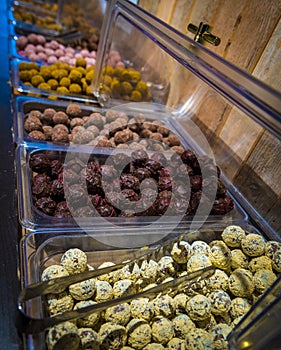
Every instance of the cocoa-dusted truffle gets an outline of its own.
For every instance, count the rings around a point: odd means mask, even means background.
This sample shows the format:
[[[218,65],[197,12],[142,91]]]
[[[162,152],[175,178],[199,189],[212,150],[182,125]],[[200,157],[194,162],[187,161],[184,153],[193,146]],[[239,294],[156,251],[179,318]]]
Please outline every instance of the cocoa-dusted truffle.
[[[46,140],[51,140],[52,136],[53,130],[52,126],[45,125],[41,128],[43,128],[43,130],[45,137]]]
[[[69,122],[69,119],[66,113],[65,113],[61,111],[57,112],[53,115],[53,122],[56,124],[66,124],[66,126]]]
[[[83,119],[78,117],[73,117],[75,118],[71,119],[70,123],[70,127],[74,130],[75,127],[78,126],[82,126],[84,125],[84,121]]]
[[[44,133],[38,130],[33,130],[35,131],[31,131],[28,135],[30,137],[37,140],[44,141],[46,140],[46,137]]]
[[[127,143],[127,142],[131,140],[132,135],[133,134],[128,131],[130,130],[123,130],[115,133],[114,137],[114,141],[116,145],[121,144]]]
[[[66,109],[66,113],[71,117],[76,117],[80,116],[82,112],[80,107],[79,105],[74,103],[70,103],[67,107]]]
[[[81,134],[81,142],[82,144],[86,144],[93,140],[95,137],[95,136],[90,130],[90,128],[88,128],[83,132]]]
[[[30,117],[35,117],[41,120],[42,116],[42,112],[38,110],[31,110],[28,115]]]
[[[94,125],[91,125],[87,127],[87,131],[92,133],[93,134],[93,138],[97,137],[98,136],[100,132],[98,128]]]
[[[42,117],[42,121],[43,121],[48,125],[52,125],[53,121],[53,116],[55,115],[56,111],[55,109],[51,108],[46,108],[43,113]]]
[[[94,125],[100,129],[104,126],[104,118],[100,113],[96,112],[92,113],[89,116],[90,121],[90,125]]]
[[[57,128],[55,127],[63,124],[58,124],[53,128],[52,137],[52,141],[55,142],[59,142],[68,143],[69,141],[68,131],[65,131],[65,129],[60,127]]]
[[[42,124],[39,118],[34,116],[31,116],[27,117],[24,123],[24,128],[27,132],[31,132],[36,130],[41,131],[42,131]]]
[[[119,112],[118,112],[114,110],[108,110],[105,115],[107,122],[111,122],[117,119],[119,115]]]

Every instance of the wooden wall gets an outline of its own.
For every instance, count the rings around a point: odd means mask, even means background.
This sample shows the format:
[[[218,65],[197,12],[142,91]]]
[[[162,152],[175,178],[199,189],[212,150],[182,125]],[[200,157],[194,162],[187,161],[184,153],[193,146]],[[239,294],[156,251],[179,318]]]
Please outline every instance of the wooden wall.
[[[217,47],[207,44],[206,47],[269,85],[281,93],[281,0],[275,0],[262,1],[256,0],[139,0],[139,5],[183,33],[193,38],[194,34],[187,32],[187,25],[191,23],[198,25],[201,21],[206,22],[212,26],[212,32],[221,38],[221,44]],[[277,232],[281,233],[281,196],[280,176],[281,162],[281,142],[248,117],[235,108],[230,108],[209,91],[205,91],[204,103],[197,114],[194,120],[205,133],[214,151],[218,162],[226,174]],[[169,98],[170,103],[177,103],[197,83],[192,81],[186,72],[173,72],[171,79],[171,90]],[[224,159],[227,153],[232,159]],[[187,83],[182,74],[186,74]]]

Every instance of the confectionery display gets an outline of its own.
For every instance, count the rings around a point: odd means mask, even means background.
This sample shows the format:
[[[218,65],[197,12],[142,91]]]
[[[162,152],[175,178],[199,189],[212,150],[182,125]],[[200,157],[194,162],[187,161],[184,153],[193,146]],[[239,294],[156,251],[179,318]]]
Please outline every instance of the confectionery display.
[[[39,15],[40,10],[37,11],[37,13],[33,13],[35,12],[21,6],[16,6],[13,11],[13,15],[16,21],[23,22],[27,24],[32,24],[36,26],[41,27],[48,30],[60,32],[62,30],[62,26],[56,22],[56,18],[55,17],[51,15],[47,15],[43,16],[44,15]]]
[[[39,61],[43,64],[52,64],[58,61],[69,64],[71,66],[75,66],[76,62],[76,58],[85,58],[86,62],[86,66],[91,66],[95,65],[96,61],[96,50],[89,51],[88,49],[76,50],[73,47],[65,45],[53,39],[53,40],[48,41],[44,35],[35,33],[31,33],[27,35],[21,35],[17,38],[16,45],[18,55],[22,56],[22,58],[27,58],[33,61]],[[121,62],[121,56],[120,59]]]
[[[41,151],[32,153],[29,158],[29,166],[33,173],[30,182],[33,206],[46,215],[59,218],[75,216],[86,217],[99,215],[103,217],[156,216],[165,214],[170,215],[181,215],[186,217],[194,215],[200,203],[210,203],[211,215],[225,215],[235,207],[232,198],[227,194],[226,189],[219,178],[209,178],[219,184],[212,206],[208,197],[202,193],[202,173],[205,168],[201,168],[199,162],[203,166],[209,167],[208,159],[196,157],[194,152],[188,149],[184,150],[178,154],[174,152],[169,161],[165,153],[154,152],[151,156],[144,149],[137,149],[130,154],[119,152],[107,158],[95,153],[85,155],[89,158],[86,165],[81,162],[81,153],[67,156],[72,158],[64,164],[64,154],[60,151]],[[218,266],[226,269],[230,263],[230,252],[223,242],[220,242],[220,246],[206,247],[203,241],[196,244],[191,245],[190,252],[191,258],[188,262],[188,272],[211,264],[211,255]],[[161,268],[164,276],[170,268],[170,257]],[[190,179],[191,189],[189,194],[189,184],[185,185],[185,177]],[[118,173],[120,166],[122,171],[118,180]],[[181,168],[177,165],[181,162]]]
[[[70,94],[86,96],[92,96],[91,83],[93,79],[94,69],[93,62],[82,56],[74,58],[75,61],[69,61],[65,63],[60,60],[53,59],[54,62],[48,65],[41,65],[37,62],[23,61],[18,63],[17,68],[19,83],[32,88],[33,92],[40,96],[41,90],[45,90],[50,94],[56,92],[56,97],[64,97]],[[125,100],[138,102],[143,101],[150,101],[152,97],[147,84],[142,79],[140,72],[131,67],[127,68],[120,66],[115,67],[110,66],[106,66],[103,71],[104,75],[104,84],[102,88],[102,92],[114,98],[120,98]]]
[[[16,323],[24,349],[46,350],[229,350],[230,335],[234,335],[251,311],[259,312],[272,305],[273,294],[263,304],[259,302],[281,275],[281,243],[269,225],[261,219],[260,211],[270,217],[272,208],[255,208],[235,184],[247,173],[252,181],[254,169],[248,168],[255,147],[241,161],[243,167],[234,168],[240,160],[234,146],[232,136],[224,133],[235,109],[240,109],[253,119],[267,131],[271,126],[271,116],[263,123],[268,110],[275,111],[275,98],[262,110],[263,104],[253,107],[263,89],[254,89],[253,95],[246,89],[243,81],[236,92],[237,78],[225,79],[233,69],[231,65],[222,74],[223,60],[217,65],[215,56],[206,65],[207,50],[201,56],[200,42],[186,47],[186,38],[175,30],[169,40],[169,25],[157,19],[159,33],[155,34],[153,16],[148,12],[134,20],[136,5],[129,2],[130,17],[126,17],[126,7],[122,0],[114,9],[111,23],[107,23],[108,1],[84,0],[22,0],[7,3],[9,73],[8,84],[11,89],[11,112],[13,116],[11,132],[15,160],[18,232],[19,255],[18,268],[21,289],[27,289],[18,298],[18,311],[35,319],[21,326],[21,316]],[[212,113],[221,113],[218,126],[211,123]],[[76,278],[63,288],[56,288],[70,277]],[[206,271],[192,281],[187,279],[202,269]],[[41,286],[48,285],[35,297],[36,286]],[[183,77],[186,81],[186,91],[178,81]],[[101,270],[109,267],[109,273],[97,275]],[[130,40],[133,35],[137,41],[143,37],[143,44]],[[81,280],[82,273],[87,273],[87,279]],[[118,247],[124,241],[129,247]],[[240,96],[240,87],[246,95]],[[201,98],[197,105],[197,92]],[[105,44],[101,32],[107,40]]]
[[[183,150],[182,144],[178,136],[173,133],[164,123],[159,120],[154,120],[150,119],[141,113],[134,117],[112,109],[102,112],[81,109],[81,106],[75,103],[69,103],[66,108],[62,109],[55,106],[46,108],[34,109],[27,113],[24,119],[23,126],[26,133],[28,142],[37,140],[53,142],[57,144],[62,143],[93,145],[104,147],[123,148],[133,148],[138,144],[140,148],[145,148],[149,150],[160,150],[171,149],[177,151]],[[56,132],[61,129],[65,132]]]
[[[257,233],[244,231],[240,226],[232,227],[228,226],[218,232],[210,242],[188,236],[174,244],[161,256],[157,259],[145,260],[139,264],[140,268],[138,275],[131,273],[125,268],[127,279],[122,279],[124,275],[124,268],[111,272],[111,276],[105,275],[98,276],[91,285],[92,293],[88,293],[88,300],[80,301],[71,295],[72,285],[57,297],[46,295],[46,308],[49,314],[53,315],[68,309],[75,309],[98,303],[105,300],[109,300],[143,291],[189,272],[190,260],[198,259],[199,263],[192,271],[206,265],[203,256],[216,267],[214,274],[207,278],[187,284],[183,289],[178,289],[152,297],[132,298],[130,301],[107,307],[105,310],[97,313],[93,312],[90,316],[72,321],[73,328],[64,326],[64,332],[58,332],[55,342],[64,340],[63,335],[74,332],[80,336],[80,343],[93,341],[95,348],[106,349],[156,349],[160,348],[175,349],[228,349],[227,337],[234,327],[251,308],[265,291],[269,288],[278,276],[278,272],[274,266],[274,255],[270,258],[265,255],[265,248],[259,257],[261,262],[257,264],[257,258],[252,255],[253,238],[264,248],[264,239],[257,240]],[[101,264],[91,260],[91,252],[84,252],[77,248],[68,249],[61,257],[61,264],[49,265],[42,270],[41,279],[58,277],[58,273],[52,275],[52,270],[59,271],[59,266],[63,266],[64,271],[86,271],[90,266],[94,269],[115,265],[115,261],[105,261]],[[227,249],[231,252],[240,250],[247,253],[248,264],[247,269],[230,265],[218,267],[221,262],[221,254],[212,254],[212,247],[223,247],[220,251]],[[233,245],[234,231],[239,235],[242,229],[244,233],[244,243]],[[231,231],[232,239],[228,241],[223,233]],[[48,349],[55,349],[46,337]],[[100,292],[101,288],[106,297],[100,298]],[[183,260],[181,258],[177,247],[182,250]],[[75,270],[73,266],[73,256],[77,264]],[[271,241],[271,246],[278,242]],[[214,264],[217,258],[219,264]],[[50,299],[56,306],[50,304]],[[255,244],[255,251],[259,250]],[[103,283],[102,287],[97,284]]]
[[[97,52],[96,50],[92,50],[86,45],[81,46],[76,44],[75,42],[71,43],[64,43],[64,41],[59,39],[50,39],[42,34],[30,33],[26,35],[19,35],[16,41],[16,49],[18,56],[23,59],[27,58],[31,61],[39,61],[37,62],[44,65],[59,62],[68,64],[70,66],[76,66],[76,58],[84,58],[86,62],[86,68],[96,65],[96,56]],[[113,68],[120,67],[125,67],[124,61],[117,50],[111,50],[107,56],[107,65]]]
[[[83,11],[77,2],[73,1],[68,1],[67,3],[63,3],[61,21],[60,23],[57,18],[58,8],[58,4],[55,3],[51,4],[35,1],[24,1],[34,6],[32,8],[24,5],[24,3],[18,4],[14,4],[13,9],[13,16],[19,29],[26,27],[21,24],[33,25],[33,28],[41,32],[47,33],[49,35],[60,33],[65,34],[77,32],[81,47],[91,50],[96,50],[99,42],[100,34],[100,28],[97,27],[97,19],[96,21],[96,25],[93,25],[93,21],[91,18],[87,18],[83,13]],[[95,17],[98,18],[103,16],[100,9],[96,9]]]

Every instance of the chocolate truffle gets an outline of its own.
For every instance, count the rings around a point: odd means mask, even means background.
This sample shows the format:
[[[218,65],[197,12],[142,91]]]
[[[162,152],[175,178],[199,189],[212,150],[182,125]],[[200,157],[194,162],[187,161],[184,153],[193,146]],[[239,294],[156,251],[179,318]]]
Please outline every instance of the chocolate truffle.
[[[100,312],[93,312],[93,313],[87,316],[77,319],[77,323],[78,327],[88,327],[92,328],[95,327],[100,319]],[[81,308],[86,307],[97,304],[95,301],[91,300],[84,300],[86,301],[81,301],[75,304],[74,309],[73,307],[74,310],[81,309]]]
[[[230,247],[235,248],[239,248],[241,244],[242,239],[244,239],[246,235],[245,231],[239,226],[234,225],[230,225],[223,230],[222,234],[222,238],[225,243]]]
[[[73,248],[66,251],[61,258],[61,263],[64,268],[71,274],[83,272],[87,269],[87,255],[81,250],[77,248]]]
[[[127,343],[135,349],[141,349],[145,346],[150,343],[152,335],[152,331],[150,326],[146,321],[142,319],[138,319],[134,318],[128,323],[126,327],[127,333]]]
[[[246,236],[246,237],[242,239],[241,243],[241,247],[243,251],[247,256],[254,257],[264,254],[265,248],[265,243],[266,243],[264,239],[261,235],[252,233]]]
[[[78,350],[80,345],[80,339],[77,327],[71,322],[63,322],[49,329],[46,338],[46,342],[48,350],[61,350],[65,349],[72,350]]]
[[[229,289],[232,294],[238,297],[249,297],[251,296],[253,292],[255,287],[252,273],[249,271],[245,269],[241,268],[237,268],[237,269],[233,271],[229,277]]]

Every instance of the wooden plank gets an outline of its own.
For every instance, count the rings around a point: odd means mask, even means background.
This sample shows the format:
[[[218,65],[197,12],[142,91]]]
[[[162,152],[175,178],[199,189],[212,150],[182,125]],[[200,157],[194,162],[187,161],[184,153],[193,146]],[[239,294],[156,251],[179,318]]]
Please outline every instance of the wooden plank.
[[[280,240],[281,238],[281,217],[280,212],[281,204],[281,200],[279,197],[275,203],[272,203],[272,206],[267,214],[265,214],[264,218],[275,231],[280,234]]]
[[[224,55],[227,60],[250,72],[252,72],[256,65],[263,51],[265,46],[269,39],[280,17],[281,11],[281,6],[280,1],[272,0],[265,1],[255,0],[248,0],[240,15],[237,19],[237,23],[233,29],[233,34],[230,38],[229,44]]]
[[[281,196],[281,188],[280,184],[281,172],[281,141],[276,138],[269,133],[265,132],[257,144],[255,148],[248,159],[247,164],[271,189],[273,191],[278,195],[276,196]]]
[[[257,141],[264,129],[254,121],[239,110],[237,108],[233,108],[226,121],[224,125],[220,134],[220,141],[221,141],[230,148],[232,153],[236,155],[234,156],[239,159],[241,164],[246,160],[255,145]],[[237,169],[237,165],[229,162],[226,170],[228,178],[233,179],[239,170],[239,166]],[[217,152],[222,159],[223,155],[224,154],[220,154],[220,147],[216,147]]]
[[[252,205],[257,211],[261,216],[265,218],[273,207],[273,205],[277,202],[278,198],[277,194],[271,189],[251,167],[249,164],[244,164],[241,169],[239,173],[234,180],[234,184],[237,188],[243,195]],[[271,217],[271,223],[273,220]],[[280,212],[279,215],[280,218]]]
[[[281,68],[281,19],[280,19],[266,47],[253,72],[254,76],[263,81],[281,93],[281,80],[280,76]]]
[[[181,32],[181,33],[185,34],[189,33],[187,31],[187,25],[191,22],[188,22],[188,18],[190,17],[192,10],[194,1],[192,0],[177,0],[175,4],[173,13],[169,24],[173,27]]]
[[[242,11],[245,6],[246,2],[245,0],[237,0],[235,1],[218,1],[212,15],[209,20],[209,23],[212,27],[212,33],[217,36],[221,39],[220,45],[216,47],[206,44],[209,49],[214,52],[220,56],[225,57],[226,52],[229,44],[231,43],[230,39],[235,31],[235,27],[239,20]]]
[[[158,14],[157,13],[158,8],[160,0],[152,0],[154,1],[148,0],[139,0],[138,2],[138,6],[142,7],[144,9],[148,12],[154,15]]]
[[[192,23],[196,25],[197,25],[201,22],[205,22],[208,23],[213,13],[220,2],[219,0],[209,1],[211,0],[195,0],[194,3],[190,16],[187,16],[188,23]]]
[[[278,199],[273,205],[267,214],[265,214],[264,218],[277,233],[279,233],[281,239],[281,200],[279,197]]]
[[[173,11],[175,4],[176,0],[160,0],[156,15],[159,18],[163,21],[169,24],[173,13]]]

